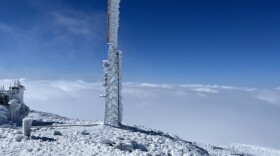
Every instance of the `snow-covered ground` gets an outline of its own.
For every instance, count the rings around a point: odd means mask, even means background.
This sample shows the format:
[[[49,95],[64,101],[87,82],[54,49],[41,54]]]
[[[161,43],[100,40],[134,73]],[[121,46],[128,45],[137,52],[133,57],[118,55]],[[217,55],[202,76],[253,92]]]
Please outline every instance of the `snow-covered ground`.
[[[42,119],[34,123],[37,125],[44,125],[50,127],[36,127],[32,128],[32,133],[31,138],[23,137],[21,133],[21,127],[17,127],[10,125],[4,125],[0,127],[0,156],[45,156],[43,155],[57,156],[67,155],[72,156],[83,156],[106,155],[110,156],[121,155],[152,155],[181,156],[186,155],[201,156],[205,155],[228,156],[280,156],[280,151],[245,145],[233,144],[229,146],[219,146],[207,145],[199,143],[186,141],[172,135],[159,131],[136,126],[124,126],[121,128],[116,128],[104,126],[101,121],[87,121],[74,119],[70,119],[53,114],[35,111],[31,111],[28,117],[35,119]],[[58,127],[58,125],[69,125],[64,127]],[[50,125],[55,125],[52,127],[48,126]]]

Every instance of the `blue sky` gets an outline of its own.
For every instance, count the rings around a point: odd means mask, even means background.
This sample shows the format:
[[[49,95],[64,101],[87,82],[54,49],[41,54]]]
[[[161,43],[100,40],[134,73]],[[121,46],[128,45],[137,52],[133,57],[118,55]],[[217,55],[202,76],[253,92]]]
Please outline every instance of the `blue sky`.
[[[278,69],[280,65],[280,43],[280,17],[280,2],[268,0],[231,0],[227,1],[217,0],[152,0],[132,0],[126,1],[122,0],[121,7],[120,48],[123,52],[123,73],[124,81],[135,82],[168,83],[191,83],[267,87],[279,87],[280,73]],[[2,78],[23,78],[38,80],[48,80],[63,79],[74,80],[79,79],[94,82],[102,80],[102,60],[106,58],[107,48],[105,39],[106,31],[106,1],[94,0],[43,0],[39,1],[33,0],[17,1],[1,0],[0,5],[0,53],[1,57],[0,70]]]

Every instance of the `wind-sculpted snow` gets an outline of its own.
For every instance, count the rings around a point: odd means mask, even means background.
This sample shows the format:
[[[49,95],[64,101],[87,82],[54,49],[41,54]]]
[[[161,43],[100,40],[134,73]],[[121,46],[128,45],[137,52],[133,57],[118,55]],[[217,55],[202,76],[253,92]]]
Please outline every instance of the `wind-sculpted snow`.
[[[248,156],[279,156],[280,152],[279,151],[256,147],[240,145],[232,145],[228,147],[224,146],[215,146],[182,140],[178,137],[160,131],[134,126],[122,126],[119,128],[104,126],[101,122],[95,121],[87,121],[75,120],[44,112],[31,111],[29,117],[32,118],[45,118],[49,121],[55,122],[66,123],[74,125],[80,125],[97,124],[94,126],[77,126],[55,127],[41,127],[33,128],[30,138],[25,137],[21,134],[20,127],[16,127],[10,126],[0,127],[0,156],[45,156],[49,155],[54,156],[114,156],[120,155],[143,156],[153,156],[157,155],[164,156],[206,156],[210,155],[215,156],[227,156],[231,155]],[[55,124],[58,125],[65,125],[63,124]]]
[[[280,149],[280,121],[280,103],[276,101],[280,96],[280,92],[276,87],[270,88],[242,87],[234,86],[208,85],[196,84],[162,84],[140,83],[124,83],[123,90],[123,102],[125,106],[123,112],[124,115],[123,122],[131,124],[135,124],[158,129],[177,135],[185,139],[206,143],[228,145],[232,143],[252,144],[255,145]],[[50,112],[72,118],[76,118],[90,120],[94,119],[103,120],[104,116],[104,100],[99,97],[103,92],[103,88],[101,83],[91,83],[79,80],[75,81],[57,80],[59,81],[35,81],[21,79],[22,83],[26,86],[25,103],[32,109]],[[0,84],[7,86],[14,80],[0,80]]]

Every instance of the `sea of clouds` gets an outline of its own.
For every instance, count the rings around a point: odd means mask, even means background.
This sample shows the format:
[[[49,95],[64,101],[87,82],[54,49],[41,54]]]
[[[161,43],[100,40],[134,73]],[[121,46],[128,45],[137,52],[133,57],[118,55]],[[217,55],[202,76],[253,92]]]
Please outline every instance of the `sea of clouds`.
[[[280,89],[276,87],[274,88],[252,88],[229,86],[208,85],[194,84],[161,84],[139,83],[124,83],[123,89],[124,119],[124,123],[139,125],[165,131],[179,136],[187,140],[196,141],[206,143],[227,145],[231,143],[239,143],[256,145],[276,148],[280,149]],[[32,109],[59,114],[67,117],[91,120],[92,119],[103,120],[104,110],[104,99],[98,97],[105,91],[100,83],[91,83],[80,80],[74,81],[65,80],[49,81],[36,81],[21,79],[22,84],[26,87],[25,96],[25,103]],[[7,89],[10,84],[14,80],[2,79],[0,83],[5,85]]]

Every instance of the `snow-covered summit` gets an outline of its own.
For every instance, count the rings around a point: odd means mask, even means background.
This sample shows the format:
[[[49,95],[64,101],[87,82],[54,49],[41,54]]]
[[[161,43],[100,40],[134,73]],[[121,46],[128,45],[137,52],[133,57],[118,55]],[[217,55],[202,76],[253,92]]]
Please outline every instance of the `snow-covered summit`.
[[[234,144],[227,147],[221,146],[206,145],[194,142],[185,141],[176,136],[170,135],[166,133],[159,131],[136,126],[123,126],[120,128],[105,126],[100,121],[88,121],[72,119],[49,113],[35,111],[31,111],[29,115],[30,118],[36,119],[32,133],[31,138],[24,137],[21,132],[21,128],[9,125],[4,125],[0,127],[0,156],[42,156],[46,155],[57,156],[65,155],[74,156],[82,156],[105,155],[111,156],[120,155],[145,155],[188,156],[192,155],[201,156],[213,155],[220,156],[238,155],[249,156],[280,156],[280,151],[243,145]]]

